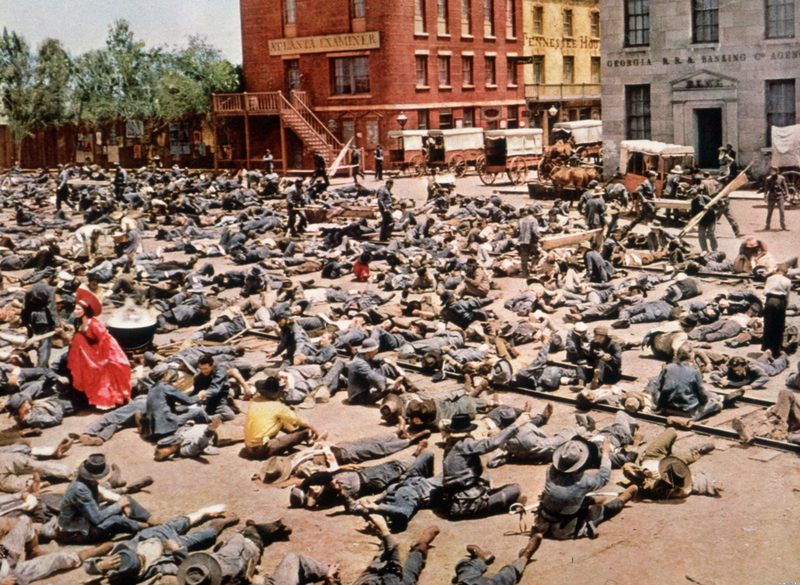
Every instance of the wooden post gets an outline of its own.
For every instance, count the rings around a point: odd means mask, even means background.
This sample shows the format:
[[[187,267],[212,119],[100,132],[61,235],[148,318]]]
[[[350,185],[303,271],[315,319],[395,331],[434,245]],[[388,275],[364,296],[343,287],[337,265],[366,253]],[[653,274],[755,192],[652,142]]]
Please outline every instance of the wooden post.
[[[279,107],[279,113],[280,129],[281,147],[282,163],[283,175],[286,176],[288,171],[288,153],[286,147],[286,142],[284,120],[281,110],[282,108]],[[278,91],[279,95],[282,92]]]
[[[245,124],[246,156],[246,167],[248,171],[250,168],[250,140],[249,121],[248,110],[249,106],[248,99],[248,95],[246,91],[243,95],[244,97],[244,120]]]

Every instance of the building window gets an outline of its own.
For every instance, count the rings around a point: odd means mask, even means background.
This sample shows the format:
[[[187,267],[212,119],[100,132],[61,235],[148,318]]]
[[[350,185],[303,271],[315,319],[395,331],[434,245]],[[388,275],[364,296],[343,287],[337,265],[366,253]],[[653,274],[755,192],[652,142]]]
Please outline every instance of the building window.
[[[519,129],[519,106],[507,106],[507,129]]]
[[[544,15],[542,6],[534,6],[533,11],[533,35],[544,35]]]
[[[507,58],[507,85],[510,87],[517,87],[517,60],[514,58]]]
[[[794,27],[794,0],[765,0],[766,4],[766,38],[787,38],[795,36]]]
[[[471,0],[461,0],[461,14],[462,32],[462,36],[472,36],[473,32],[472,27],[472,17]]]
[[[692,5],[693,31],[693,42],[697,43],[714,42],[718,42],[719,38],[719,26],[718,22],[719,10],[718,0],[693,0]]]
[[[766,98],[767,146],[771,146],[771,126],[782,127],[796,124],[795,96],[795,79],[780,80],[766,81]]]
[[[417,86],[428,87],[428,57],[425,55],[418,55],[415,57],[416,65],[416,74]]]
[[[494,18],[494,0],[483,0],[484,4],[484,37],[495,37]]]
[[[563,36],[568,38],[573,36],[573,12],[570,8],[563,11]]]
[[[533,84],[545,84],[545,56],[533,56]]]
[[[284,24],[296,24],[296,0],[284,0]]]
[[[451,108],[448,108],[439,110],[439,129],[449,129],[453,128],[453,116]]]
[[[626,135],[626,139],[651,139],[650,91],[650,85],[633,85],[631,86],[626,86],[626,124],[627,122]]]
[[[451,86],[450,79],[450,56],[438,56],[439,72],[439,86]]]
[[[415,34],[427,34],[426,13],[426,8],[425,4],[426,0],[415,0]]]
[[[438,31],[438,35],[445,36],[449,35],[448,10],[448,0],[437,0]]]
[[[506,0],[506,38],[516,38],[516,4],[515,0]]]
[[[563,56],[563,71],[562,82],[565,84],[573,84],[575,79],[574,70],[575,62],[573,56]]]
[[[472,56],[462,56],[462,82],[463,86],[467,86],[471,87],[474,86],[474,60]]]
[[[592,38],[600,38],[600,12],[592,12],[590,18],[590,31]]]
[[[475,127],[475,107],[468,107],[463,109],[463,128],[470,128]]]
[[[485,82],[487,86],[496,86],[496,58],[492,56],[493,57],[485,57]]]
[[[650,30],[649,16],[650,0],[625,0],[625,46],[645,46],[649,45],[649,28]]]
[[[348,95],[369,93],[370,89],[369,82],[369,74],[368,57],[345,57],[332,59],[333,79],[333,95]]]
[[[418,110],[417,115],[417,128],[421,130],[425,130],[429,129],[429,114],[428,110]]]
[[[362,19],[366,18],[366,0],[351,0],[351,6],[352,18],[357,19]]]
[[[601,84],[601,57],[591,57],[590,65],[591,69],[591,83],[596,84]]]

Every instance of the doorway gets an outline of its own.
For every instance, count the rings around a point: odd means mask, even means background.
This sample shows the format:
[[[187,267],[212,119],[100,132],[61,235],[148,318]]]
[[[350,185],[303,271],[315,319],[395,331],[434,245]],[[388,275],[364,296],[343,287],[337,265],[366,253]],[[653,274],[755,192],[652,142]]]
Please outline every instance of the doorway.
[[[300,82],[299,59],[290,59],[284,61],[285,84],[287,93],[294,91],[300,91]]]
[[[695,139],[696,167],[706,169],[715,169],[719,167],[718,150],[722,143],[722,109],[718,108],[694,109],[696,134]]]

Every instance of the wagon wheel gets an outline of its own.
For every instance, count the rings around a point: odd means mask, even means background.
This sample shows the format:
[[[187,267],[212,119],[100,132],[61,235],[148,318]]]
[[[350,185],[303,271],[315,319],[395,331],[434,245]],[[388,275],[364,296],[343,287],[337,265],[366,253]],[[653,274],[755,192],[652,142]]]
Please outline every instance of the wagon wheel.
[[[515,185],[520,185],[524,183],[527,176],[527,166],[525,160],[521,157],[514,157],[510,162],[507,168],[507,172],[511,182]]]
[[[409,162],[409,173],[413,176],[421,177],[425,175],[426,167],[425,160],[421,154],[416,154],[412,156]]]
[[[800,204],[800,172],[794,171],[788,171],[781,174],[786,180],[789,196],[789,202],[794,205]]]
[[[458,153],[454,153],[449,156],[447,161],[448,165],[448,170],[459,178],[463,177],[467,171],[467,164],[466,160],[463,155]]]
[[[494,183],[496,179],[496,173],[491,173],[486,171],[486,160],[484,156],[480,156],[476,161],[476,169],[482,182],[486,185],[490,185]]]

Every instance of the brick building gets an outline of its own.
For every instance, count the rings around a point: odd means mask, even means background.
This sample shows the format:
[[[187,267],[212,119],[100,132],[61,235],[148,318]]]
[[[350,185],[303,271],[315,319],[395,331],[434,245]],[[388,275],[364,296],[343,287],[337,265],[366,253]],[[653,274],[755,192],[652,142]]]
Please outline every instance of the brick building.
[[[698,165],[702,168],[717,168],[717,147],[730,143],[737,151],[740,167],[753,162],[760,173],[770,156],[771,125],[783,126],[795,124],[800,96],[796,88],[800,71],[800,43],[797,38],[797,24],[800,20],[800,2],[790,0],[599,0],[603,16],[602,47],[603,71],[602,75],[604,148],[605,172],[616,170],[619,162],[619,143],[626,139],[647,139],[694,146]]]
[[[226,116],[224,133],[235,143],[246,135],[244,149],[232,143],[233,159],[255,163],[267,147],[285,155],[287,169],[308,166],[308,149],[317,147],[330,159],[341,145],[353,137],[357,147],[364,149],[367,169],[373,165],[371,153],[378,143],[388,144],[387,132],[402,128],[397,117],[402,113],[407,119],[405,129],[478,127],[493,128],[526,126],[528,122],[522,83],[523,0],[326,0],[240,0],[241,10],[244,78],[247,93],[243,96],[215,96],[216,115]]]
[[[524,55],[528,64],[524,68],[525,96],[532,114],[532,125],[549,130],[554,122],[592,119],[601,119],[600,85],[601,77],[600,36],[601,30],[599,0],[523,0]],[[556,115],[551,117],[548,111],[555,107]]]

